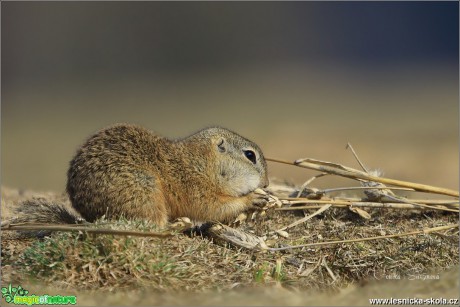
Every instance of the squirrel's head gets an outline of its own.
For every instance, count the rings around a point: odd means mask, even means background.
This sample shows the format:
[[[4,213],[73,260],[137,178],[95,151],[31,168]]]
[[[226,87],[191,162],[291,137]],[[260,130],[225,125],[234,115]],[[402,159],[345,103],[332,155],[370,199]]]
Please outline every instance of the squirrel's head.
[[[201,131],[199,134],[207,138],[211,143],[213,154],[216,158],[217,179],[221,187],[223,187],[229,195],[236,196],[240,196],[248,194],[258,188],[263,188],[268,186],[267,167],[262,151],[256,144],[232,131],[218,127],[213,127]]]

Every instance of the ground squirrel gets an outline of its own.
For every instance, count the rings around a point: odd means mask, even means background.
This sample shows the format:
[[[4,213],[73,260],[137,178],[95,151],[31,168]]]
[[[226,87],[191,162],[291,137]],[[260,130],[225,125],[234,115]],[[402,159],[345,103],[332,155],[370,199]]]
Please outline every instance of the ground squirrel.
[[[267,200],[264,196],[254,193],[255,189],[266,187],[268,183],[266,163],[261,150],[256,144],[227,129],[216,127],[204,129],[186,138],[174,140],[161,137],[148,130],[138,126],[125,124],[118,124],[99,131],[88,139],[78,150],[70,165],[66,189],[73,207],[88,221],[92,222],[104,215],[109,218],[125,217],[147,219],[162,227],[170,220],[184,216],[199,221],[228,221],[243,211],[252,207],[266,204]]]

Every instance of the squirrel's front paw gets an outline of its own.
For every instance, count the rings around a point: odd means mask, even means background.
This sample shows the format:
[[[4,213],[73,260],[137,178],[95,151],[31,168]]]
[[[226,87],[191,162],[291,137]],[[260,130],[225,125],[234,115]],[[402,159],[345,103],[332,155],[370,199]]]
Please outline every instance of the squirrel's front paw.
[[[260,189],[256,189],[255,191],[249,194],[252,206],[255,206],[261,209],[265,207],[268,203],[269,199],[269,197],[267,193]]]

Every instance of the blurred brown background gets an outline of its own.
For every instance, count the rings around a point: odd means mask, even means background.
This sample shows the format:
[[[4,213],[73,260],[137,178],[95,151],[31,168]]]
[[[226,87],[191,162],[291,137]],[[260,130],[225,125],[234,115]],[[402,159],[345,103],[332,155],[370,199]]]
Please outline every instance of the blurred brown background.
[[[1,185],[19,188],[64,191],[67,165],[76,149],[90,134],[107,125],[118,122],[138,123],[169,137],[185,136],[203,127],[216,124],[232,129],[253,140],[261,146],[266,156],[292,160],[297,158],[310,157],[359,167],[345,144],[350,141],[368,168],[382,168],[388,177],[458,189],[458,101],[459,97],[458,58],[458,2],[208,2],[1,2],[2,70],[1,141]],[[270,176],[301,183],[316,172],[269,163]],[[332,184],[355,185],[350,182],[325,178],[313,184],[323,188]]]

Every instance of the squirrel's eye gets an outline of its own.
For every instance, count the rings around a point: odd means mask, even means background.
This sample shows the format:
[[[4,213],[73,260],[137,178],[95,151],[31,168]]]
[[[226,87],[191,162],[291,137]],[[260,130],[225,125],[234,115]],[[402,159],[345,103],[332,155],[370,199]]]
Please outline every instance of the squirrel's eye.
[[[225,152],[225,148],[224,141],[222,138],[218,144],[217,143],[218,149],[220,152]]]
[[[255,151],[249,150],[244,150],[244,154],[246,158],[250,160],[253,164],[256,164],[256,156],[254,152]]]

